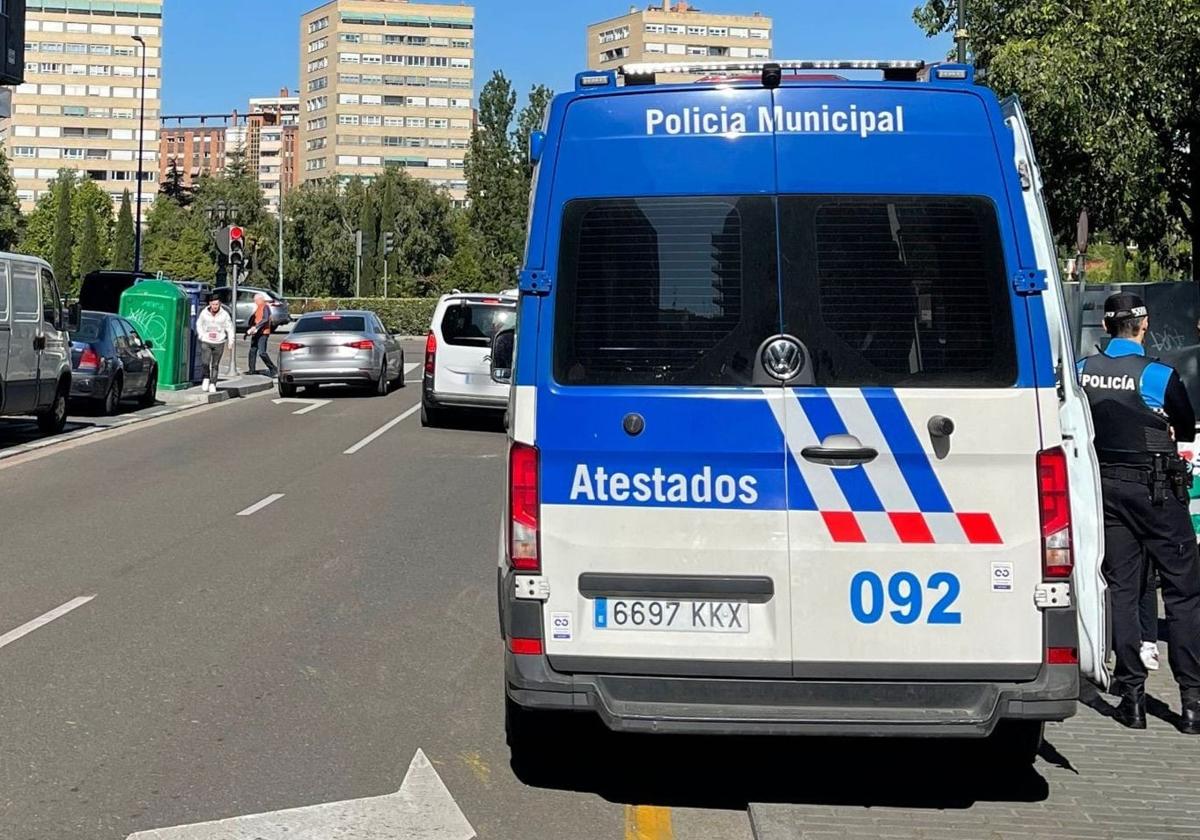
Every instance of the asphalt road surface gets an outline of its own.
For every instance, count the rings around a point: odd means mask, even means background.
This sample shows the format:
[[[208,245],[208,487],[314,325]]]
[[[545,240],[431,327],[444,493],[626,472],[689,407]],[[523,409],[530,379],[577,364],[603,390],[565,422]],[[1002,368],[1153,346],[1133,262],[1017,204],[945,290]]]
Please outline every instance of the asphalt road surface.
[[[1194,792],[1199,747],[1156,718],[1148,739],[1121,732],[1103,717],[1103,700],[1049,735],[1051,743],[1027,776],[997,778],[971,745],[885,743],[814,739],[746,740],[616,736],[587,723],[546,732],[555,760],[535,771],[513,772],[503,737],[502,662],[495,603],[496,543],[502,505],[505,439],[498,425],[482,420],[449,430],[423,430],[414,411],[420,396],[415,382],[383,399],[330,388],[322,404],[276,403],[273,391],[107,431],[0,462],[0,837],[4,840],[118,840],[157,828],[395,794],[424,755],[479,838],[587,839],[916,837],[925,838],[1198,836],[1200,796]],[[335,836],[442,839],[457,836],[430,831]],[[1114,834],[1091,819],[1109,811],[1121,824]],[[285,836],[235,834],[230,829],[196,837]],[[1122,775],[1136,766],[1141,788]]]

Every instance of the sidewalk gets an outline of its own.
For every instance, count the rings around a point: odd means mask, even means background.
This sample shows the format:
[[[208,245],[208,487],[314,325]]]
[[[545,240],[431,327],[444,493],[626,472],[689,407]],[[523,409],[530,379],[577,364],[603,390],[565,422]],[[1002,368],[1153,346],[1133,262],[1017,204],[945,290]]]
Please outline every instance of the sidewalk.
[[[233,377],[220,379],[217,384],[218,392],[214,394],[202,391],[199,385],[177,391],[160,391],[158,397],[161,402],[169,406],[192,405],[200,405],[219,402],[230,399],[245,397],[255,393],[271,390],[276,387],[275,380],[265,376],[241,374]]]

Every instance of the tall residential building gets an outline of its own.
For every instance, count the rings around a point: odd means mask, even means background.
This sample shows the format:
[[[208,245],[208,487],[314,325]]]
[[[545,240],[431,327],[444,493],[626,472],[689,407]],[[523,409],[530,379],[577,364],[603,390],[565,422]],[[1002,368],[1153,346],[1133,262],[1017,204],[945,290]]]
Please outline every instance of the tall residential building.
[[[466,200],[464,161],[471,134],[474,66],[474,8],[464,5],[413,3],[402,0],[334,0],[302,16],[300,30],[300,181],[334,178],[344,181],[356,175],[370,179],[387,166],[402,167],[408,174],[448,190],[455,202]]]
[[[587,67],[596,70],[613,69],[627,63],[644,61],[663,62],[697,60],[742,59],[764,59],[772,57],[772,19],[757,12],[750,15],[733,15],[699,11],[684,0],[663,0],[642,9],[632,6],[627,14],[589,26],[587,30]],[[668,76],[667,81],[679,80]]]
[[[247,123],[247,155],[251,171],[256,173],[270,212],[277,212],[284,195],[296,184],[296,153],[299,125],[299,98],[291,96],[285,87],[278,97],[251,99]]]
[[[163,117],[159,140],[159,181],[165,181],[173,162],[179,171],[184,186],[193,187],[202,175],[214,175],[222,172],[226,164],[226,124],[229,115],[206,115],[194,117]],[[184,121],[195,123],[191,125],[183,125]]]
[[[157,193],[159,168],[157,161],[162,59],[162,0],[114,3],[109,0],[28,0],[25,26],[26,54],[26,82],[14,89],[11,117],[3,122],[5,141],[23,210],[29,211],[61,167],[83,172],[118,201],[126,187],[136,196],[138,164],[140,92],[145,83],[145,136],[143,201],[148,207]],[[141,79],[142,47],[134,36],[144,39],[146,75]]]

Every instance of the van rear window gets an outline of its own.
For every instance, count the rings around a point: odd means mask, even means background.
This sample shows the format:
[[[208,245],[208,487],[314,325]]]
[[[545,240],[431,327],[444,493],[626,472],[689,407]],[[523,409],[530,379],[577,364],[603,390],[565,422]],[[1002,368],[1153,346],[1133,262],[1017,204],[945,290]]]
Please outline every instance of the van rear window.
[[[1013,384],[1017,374],[1012,306],[994,204],[977,197],[797,196],[780,198],[784,331],[798,337],[808,349],[817,386],[1001,387]]]
[[[691,197],[579,200],[565,207],[555,315],[554,370],[557,382],[572,385],[749,385],[759,344],[779,330],[778,280],[773,199],[766,197]]]
[[[462,303],[449,306],[446,310],[440,326],[443,339],[448,344],[457,346],[490,347],[494,335],[501,330],[515,327],[516,319],[515,307],[486,303]]]

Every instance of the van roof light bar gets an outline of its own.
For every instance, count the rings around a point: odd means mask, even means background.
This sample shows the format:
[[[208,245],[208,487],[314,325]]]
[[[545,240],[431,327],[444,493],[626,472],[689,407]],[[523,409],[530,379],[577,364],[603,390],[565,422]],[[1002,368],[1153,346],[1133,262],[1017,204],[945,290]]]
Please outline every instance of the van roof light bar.
[[[886,79],[898,81],[915,81],[927,63],[922,60],[811,60],[765,59],[749,61],[640,62],[621,65],[618,70],[626,85],[644,85],[655,84],[658,74],[678,74],[689,75],[704,74],[773,73],[778,71],[847,70],[882,70]]]

